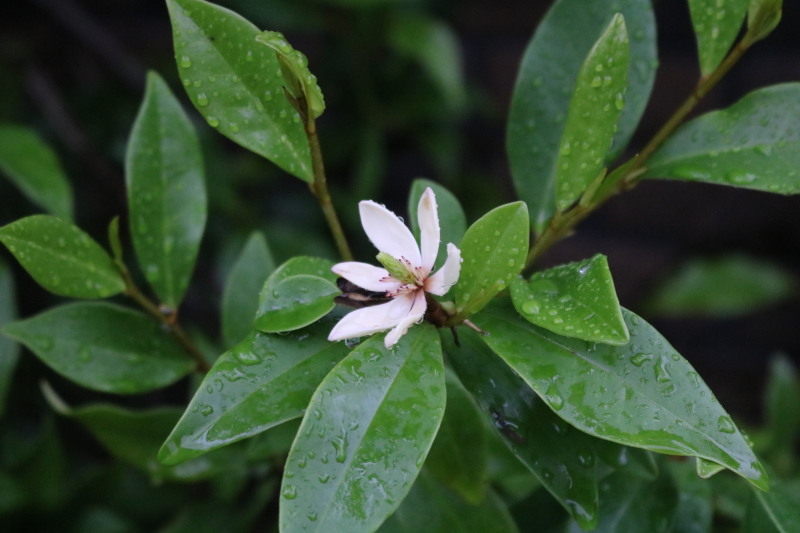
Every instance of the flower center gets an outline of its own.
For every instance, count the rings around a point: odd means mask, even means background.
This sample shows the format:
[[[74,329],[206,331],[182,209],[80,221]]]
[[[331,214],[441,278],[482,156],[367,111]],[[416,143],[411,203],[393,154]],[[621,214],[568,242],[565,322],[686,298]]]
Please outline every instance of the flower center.
[[[424,280],[419,268],[414,267],[405,257],[398,259],[384,252],[380,252],[376,258],[380,263],[389,273],[393,277],[399,281],[407,285],[423,286]]]

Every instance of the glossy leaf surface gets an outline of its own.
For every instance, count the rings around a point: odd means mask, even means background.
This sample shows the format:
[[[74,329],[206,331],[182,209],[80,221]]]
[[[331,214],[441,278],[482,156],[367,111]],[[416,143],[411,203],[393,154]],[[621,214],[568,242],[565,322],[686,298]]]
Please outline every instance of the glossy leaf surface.
[[[688,0],[692,22],[697,42],[701,74],[706,75],[712,73],[726,55],[738,35],[748,9],[748,0]]]
[[[437,265],[442,265],[447,256],[447,243],[453,243],[458,247],[467,229],[466,216],[457,198],[448,190],[438,183],[424,179],[417,179],[412,183],[408,203],[408,212],[413,233],[419,240],[419,226],[417,218],[417,213],[419,201],[426,188],[430,187],[435,194],[438,210],[440,229],[440,245],[437,257]]]
[[[103,298],[122,292],[125,287],[122,277],[107,252],[87,234],[75,226],[56,217],[48,215],[33,215],[0,227],[0,239],[30,275],[44,288],[54,294],[76,298]]]
[[[42,141],[37,134],[28,128],[7,123],[0,125],[0,169],[26,197],[52,214],[68,220],[73,217],[73,201],[71,187],[61,167],[53,150]]]
[[[459,279],[454,288],[458,316],[465,317],[480,310],[498,293],[507,287],[523,267],[528,252],[529,232],[529,222],[527,208],[523,202],[515,202],[495,208],[476,221],[466,232],[460,246],[463,261]]]
[[[707,113],[691,121],[679,129],[650,159],[645,177],[676,179],[719,184],[782,194],[800,194],[800,131],[797,127],[796,117],[800,114],[800,83],[786,83],[753,91],[729,108]]]
[[[10,338],[0,336],[0,416],[5,412],[6,399],[19,356],[19,344]],[[12,272],[6,263],[0,258],[0,302],[0,328],[16,318],[16,298]]]
[[[225,284],[222,300],[222,332],[227,346],[239,341],[253,329],[253,323],[258,307],[258,295],[270,273],[275,270],[275,264],[264,235],[259,232],[253,232],[248,239],[232,267]]]
[[[285,97],[283,90],[284,81],[278,61],[273,50],[257,42],[255,37],[261,32],[253,24],[232,11],[201,0],[167,0],[172,25],[176,59],[180,77],[192,102],[212,127],[238,144],[268,159],[286,171],[307,182],[313,181],[309,148],[300,118]]]
[[[94,302],[61,305],[32,317],[5,325],[1,332],[21,342],[56,372],[85,387],[104,392],[126,394],[147,392],[173,383],[191,371],[195,365],[179,344],[152,319],[139,312],[113,304]]]
[[[331,368],[344,357],[348,349],[344,343],[329,343],[326,338],[333,325],[330,321],[323,321],[306,329],[286,335],[269,335],[254,331],[238,344],[220,356],[204,379],[179,422],[166,440],[159,454],[159,459],[168,464],[176,464],[209,451],[256,434],[303,414],[314,390]]]
[[[517,311],[529,322],[559,334],[589,341],[611,344],[625,344],[630,340],[605,256],[596,254],[592,259],[565,264],[533,274],[528,281],[518,277],[511,284],[511,297]]]
[[[556,163],[567,116],[581,65],[601,33],[616,13],[622,12],[630,39],[630,61],[625,105],[612,150],[618,154],[626,146],[645,108],[654,80],[657,61],[655,21],[650,0],[624,0],[616,3],[603,0],[560,0],[554,4],[540,24],[523,57],[513,94],[507,132],[506,145],[515,187],[520,198],[528,204],[533,228],[539,233],[555,211]]]
[[[515,370],[560,417],[587,433],[623,444],[669,454],[697,456],[720,464],[742,476],[759,488],[766,488],[766,474],[739,430],[689,363],[678,354],[654,328],[629,311],[623,312],[631,340],[625,347],[597,344],[559,336],[525,321],[505,301],[472,320],[490,334],[481,338]]]
[[[591,528],[596,523],[598,510],[598,479],[595,443],[600,441],[575,430],[555,415],[547,405],[537,397],[532,388],[486,346],[473,331],[461,328],[459,332],[461,347],[446,343],[448,358],[465,386],[481,406],[484,416],[489,418],[503,441],[517,458],[530,470],[561,505],[585,528]]]
[[[621,14],[616,14],[592,48],[580,68],[559,147],[555,173],[556,189],[556,207],[561,211],[575,202],[604,168],[607,154],[612,144],[623,109],[630,58],[628,37],[624,19]]]
[[[424,461],[441,421],[445,405],[444,371],[438,334],[433,327],[422,325],[410,329],[391,350],[385,347],[382,335],[373,336],[355,349],[330,372],[313,395],[286,464],[281,491],[280,526],[283,533],[342,531],[353,533],[374,531],[399,505],[411,487]]]
[[[138,261],[148,282],[163,303],[174,309],[179,305],[188,286],[194,266],[205,225],[207,207],[202,156],[199,143],[190,121],[164,81],[152,71],[148,75],[145,96],[132,130],[126,153],[126,180],[131,234]]]

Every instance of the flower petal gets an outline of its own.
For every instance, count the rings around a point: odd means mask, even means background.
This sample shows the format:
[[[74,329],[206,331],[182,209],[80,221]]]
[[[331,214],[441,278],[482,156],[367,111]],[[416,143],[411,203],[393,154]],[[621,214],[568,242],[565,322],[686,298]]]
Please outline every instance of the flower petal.
[[[392,330],[386,336],[384,342],[386,347],[390,348],[399,341],[400,337],[406,333],[411,326],[423,319],[427,306],[424,291],[419,290],[415,292],[412,306],[408,312]]]
[[[423,274],[427,276],[433,270],[440,242],[440,229],[437,206],[434,192],[429,186],[423,193],[419,201],[417,217],[420,229],[421,266],[428,270]]]
[[[327,340],[335,341],[368,335],[394,327],[406,317],[414,304],[414,297],[412,293],[401,295],[384,304],[362,308],[351,312],[341,319],[331,331]],[[421,293],[423,291],[415,291]]]
[[[369,291],[380,292],[387,292],[396,290],[403,284],[399,281],[392,277],[385,269],[368,264],[359,262],[342,262],[333,266],[331,270],[339,276],[344,278],[358,286]]]
[[[462,260],[460,251],[453,243],[448,243],[447,248],[448,256],[443,266],[434,274],[428,278],[425,283],[425,291],[440,296],[446,294],[449,290],[458,280],[460,273],[460,268]]]
[[[359,202],[359,208],[362,225],[369,239],[378,250],[386,253],[397,259],[406,258],[414,266],[421,266],[421,261],[419,248],[411,232],[399,218],[385,207],[374,202],[368,200]]]

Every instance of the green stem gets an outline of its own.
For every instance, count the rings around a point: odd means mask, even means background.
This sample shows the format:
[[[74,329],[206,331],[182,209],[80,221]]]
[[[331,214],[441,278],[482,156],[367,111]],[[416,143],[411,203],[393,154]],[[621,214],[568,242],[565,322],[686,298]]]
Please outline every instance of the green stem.
[[[616,194],[634,187],[640,180],[648,160],[681,124],[695,107],[741,58],[755,41],[748,32],[736,45],[720,64],[710,75],[700,78],[695,88],[683,103],[656,133],[638,154],[637,158],[611,190],[588,203],[580,202],[564,211],[556,212],[542,233],[531,248],[526,259],[524,271],[528,271],[543,254],[555,244],[571,234],[578,223]]]

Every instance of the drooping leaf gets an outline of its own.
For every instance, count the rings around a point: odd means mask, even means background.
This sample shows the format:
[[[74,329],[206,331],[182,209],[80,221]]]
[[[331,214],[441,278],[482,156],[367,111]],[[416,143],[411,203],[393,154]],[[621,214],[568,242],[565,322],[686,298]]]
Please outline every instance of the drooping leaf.
[[[419,239],[419,227],[417,215],[419,201],[426,188],[430,186],[436,197],[441,235],[439,251],[437,255],[437,264],[441,265],[447,257],[447,243],[453,243],[458,247],[467,229],[466,216],[458,200],[451,192],[441,185],[435,182],[420,178],[413,181],[409,194],[408,211],[412,230],[415,236]]]
[[[708,479],[725,470],[725,467],[719,464],[700,457],[696,457],[695,466],[695,470],[698,476],[702,479]]]
[[[270,273],[276,268],[264,235],[259,232],[253,232],[247,241],[231,270],[226,281],[222,299],[222,331],[225,342],[229,346],[239,341],[253,329],[253,323],[258,307],[258,294]]]
[[[4,413],[7,396],[19,355],[19,344],[12,339],[0,336],[0,416]],[[16,319],[16,300],[12,272],[4,260],[0,259],[0,307],[0,327]]]
[[[555,165],[556,207],[560,210],[566,209],[578,199],[604,168],[608,152],[612,144],[623,109],[630,58],[628,36],[623,16],[618,13],[613,18],[592,48],[581,66],[567,115]]]
[[[516,457],[530,470],[561,505],[585,528],[592,528],[597,520],[598,506],[598,473],[596,467],[596,442],[600,441],[575,430],[561,420],[535,395],[534,391],[482,342],[474,332],[462,328],[459,332],[461,347],[446,343],[446,354],[464,385],[477,400],[483,411],[483,416],[489,417],[504,442]]]
[[[190,372],[194,364],[179,343],[150,318],[139,312],[113,304],[98,302],[83,302],[68,304],[53,308],[33,317],[6,324],[0,331],[4,334],[21,342],[56,372],[83,386],[94,390],[122,394],[143,393],[169,385]]]
[[[255,40],[260,31],[250,22],[228,9],[200,0],[167,0],[172,25],[175,51],[179,75],[192,102],[212,127],[238,144],[268,159],[289,173],[307,182],[313,181],[310,153],[300,117],[283,94],[284,81],[275,52]]]
[[[326,340],[332,325],[329,321],[323,321],[308,328],[286,335],[268,335],[254,331],[238,344],[220,356],[205,377],[182,417],[164,443],[158,459],[167,464],[176,464],[250,436],[302,415],[315,388],[335,364],[344,357],[348,349],[344,343],[331,343]]]
[[[657,61],[655,21],[650,0],[624,0],[617,2],[602,0],[560,0],[554,4],[540,24],[524,55],[514,90],[508,124],[506,145],[515,187],[520,198],[528,204],[533,228],[539,233],[555,211],[556,163],[567,116],[581,65],[601,33],[616,13],[622,13],[630,39],[630,60],[625,93],[625,105],[615,138],[612,151],[617,154],[625,148],[645,108],[654,80]]]
[[[786,83],[753,91],[727,109],[709,112],[682,126],[650,159],[645,177],[675,179],[713,183],[782,194],[800,194],[800,131],[796,126],[796,118],[800,112],[800,83]]]
[[[529,223],[527,207],[523,202],[515,202],[495,208],[476,221],[466,232],[460,246],[463,261],[459,279],[454,288],[458,316],[465,317],[480,310],[498,293],[506,288],[523,267],[528,252],[529,238]]]
[[[741,433],[690,364],[678,354],[654,328],[629,311],[623,311],[631,341],[625,346],[598,344],[559,336],[524,321],[507,302],[500,302],[472,320],[488,333],[483,340],[515,370],[560,417],[587,433],[622,444],[643,448],[662,453],[701,457],[729,468],[763,490],[767,484],[766,474]]]
[[[559,334],[589,341],[613,344],[625,344],[630,340],[605,256],[599,254],[590,259],[562,265],[535,273],[528,282],[521,278],[515,279],[511,285],[511,296],[516,310],[527,320],[534,324]]]
[[[693,27],[697,41],[700,70],[703,75],[708,75],[714,71],[727,54],[738,35],[748,9],[748,0],[688,0]]]
[[[123,279],[107,252],[87,234],[75,226],[54,216],[46,215],[33,215],[0,227],[0,239],[32,277],[45,289],[58,295],[76,298],[104,298],[121,292],[126,288]]]
[[[73,217],[73,201],[71,187],[58,161],[55,153],[31,130],[22,126],[4,123],[0,125],[0,169],[26,197],[52,214],[68,220]]]
[[[145,96],[132,130],[126,153],[126,180],[131,234],[138,261],[147,280],[163,303],[174,309],[179,305],[188,286],[197,255],[205,224],[207,207],[202,156],[199,143],[190,121],[164,81],[155,72],[149,72]]]
[[[754,312],[790,297],[794,291],[797,282],[783,269],[772,263],[738,254],[711,258],[697,258],[687,261],[672,275],[660,284],[648,302],[648,311],[653,314],[680,316],[693,316],[734,317]]]
[[[374,336],[357,347],[330,372],[313,395],[286,464],[281,491],[280,527],[283,533],[337,531],[353,533],[374,531],[400,504],[416,478],[438,429],[445,407],[444,370],[437,331],[427,324],[410,329],[391,350],[385,347],[382,334]]]

